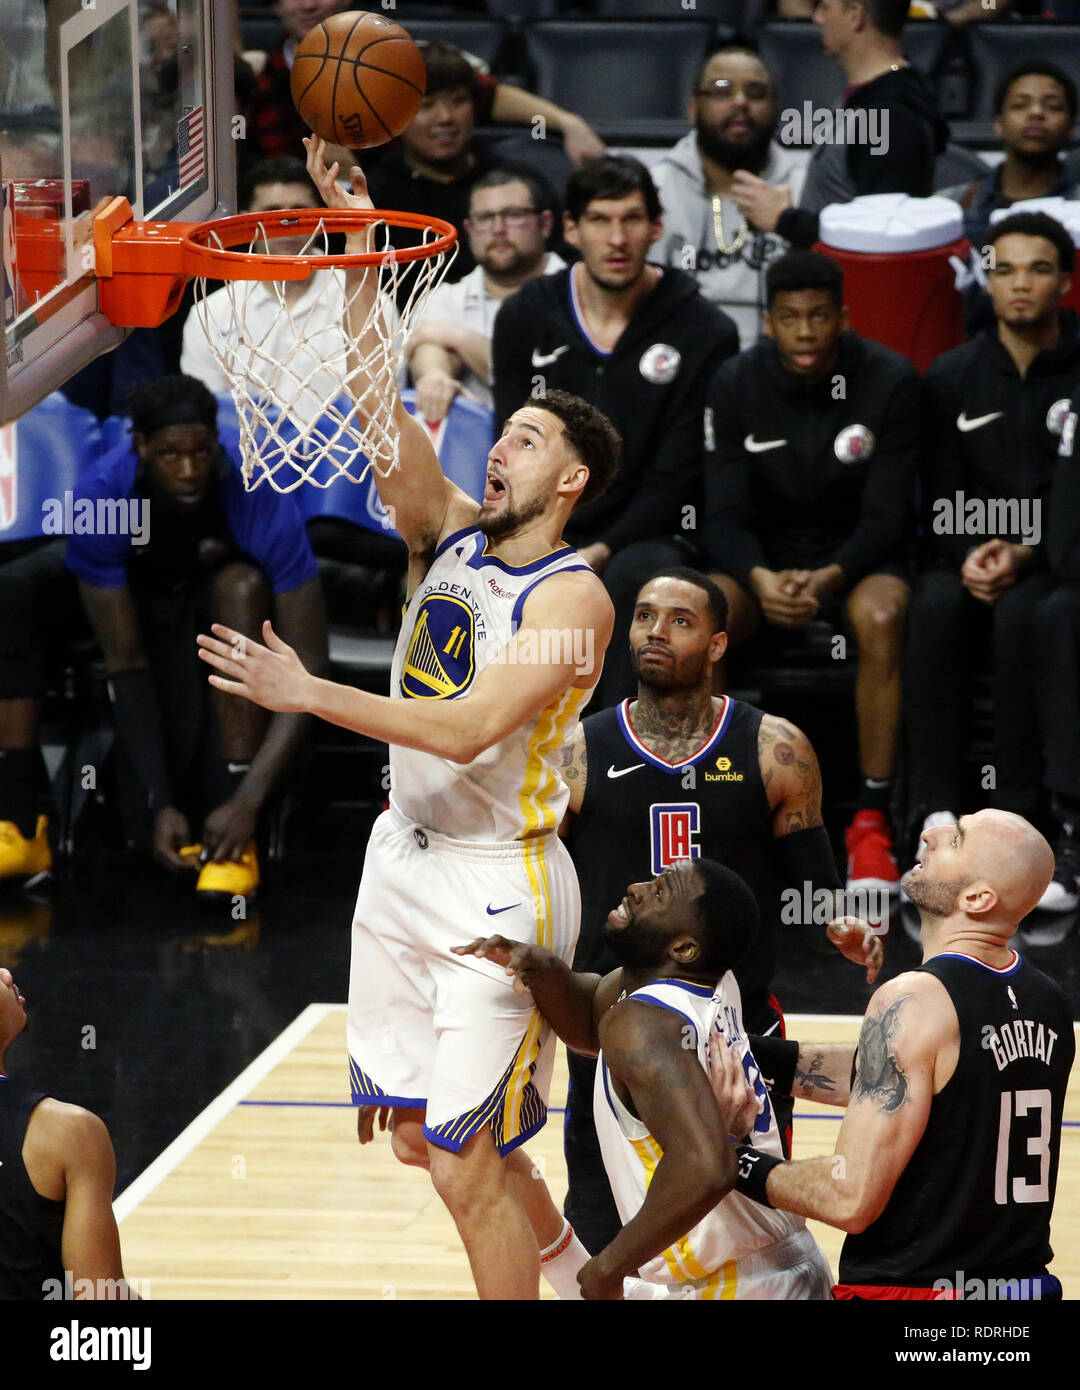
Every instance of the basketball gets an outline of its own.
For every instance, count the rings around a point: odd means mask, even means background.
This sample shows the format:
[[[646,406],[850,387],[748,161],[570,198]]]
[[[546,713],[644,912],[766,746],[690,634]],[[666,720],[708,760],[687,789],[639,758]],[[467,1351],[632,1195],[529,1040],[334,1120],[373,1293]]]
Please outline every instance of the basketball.
[[[397,136],[410,124],[421,103],[426,85],[425,66],[419,49],[402,26],[371,12],[346,12],[332,16],[314,27],[297,46],[291,73],[291,95],[298,112],[315,133],[330,142],[356,149],[380,145]]]

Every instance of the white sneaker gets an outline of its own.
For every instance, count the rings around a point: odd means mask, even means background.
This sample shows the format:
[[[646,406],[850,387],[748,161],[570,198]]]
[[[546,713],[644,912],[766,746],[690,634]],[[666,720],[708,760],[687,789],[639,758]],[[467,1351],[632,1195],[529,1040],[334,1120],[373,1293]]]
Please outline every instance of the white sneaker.
[[[928,815],[924,820],[920,833],[920,842],[922,833],[929,829],[941,826],[957,826],[957,818],[951,811],[940,811]],[[900,894],[900,900],[902,904],[910,904],[911,900],[901,885]]]
[[[1080,903],[1080,846],[1073,837],[1059,839],[1055,846],[1055,873],[1036,907],[1041,910],[1056,913],[1064,913],[1074,911]]]

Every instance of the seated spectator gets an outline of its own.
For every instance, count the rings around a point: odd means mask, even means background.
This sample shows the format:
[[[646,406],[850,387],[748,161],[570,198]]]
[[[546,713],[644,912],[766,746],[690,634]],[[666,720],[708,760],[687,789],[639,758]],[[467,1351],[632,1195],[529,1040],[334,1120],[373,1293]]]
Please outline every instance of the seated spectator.
[[[921,388],[916,370],[900,355],[852,332],[843,302],[843,274],[834,261],[816,252],[795,252],[774,261],[767,274],[766,340],[722,366],[710,389],[707,434],[712,436],[706,460],[706,546],[712,575],[729,599],[729,641],[743,642],[762,625],[796,632],[818,617],[849,625],[859,643],[855,703],[863,784],[858,809],[847,835],[849,889],[899,890],[889,813],[900,712],[900,670],[904,617],[910,592],[905,552],[912,525]]]
[[[1043,749],[1044,770],[1043,783],[1050,796],[1050,811],[1054,830],[1055,873],[1040,906],[1053,911],[1071,911],[1080,905],[1080,719],[1076,716],[1080,708],[1080,453],[1076,439],[1080,393],[1075,391],[1062,430],[1059,457],[1052,485],[1046,551],[1050,572],[1059,585],[1036,606],[1035,639],[1036,684]]]
[[[238,461],[216,435],[217,402],[201,382],[175,375],[141,387],[131,397],[132,437],[86,469],[72,509],[93,518],[93,532],[70,534],[65,554],[59,542],[38,549],[0,569],[0,617],[5,631],[0,665],[0,878],[25,879],[46,873],[51,865],[45,816],[36,819],[34,791],[40,765],[38,726],[49,633],[80,598],[104,656],[118,739],[150,820],[154,857],[177,873],[200,865],[198,893],[250,896],[259,883],[254,838],[257,818],[300,743],[304,717],[278,714],[266,721],[210,688],[195,648],[195,634],[217,620],[254,637],[268,616],[286,641],[321,669],[328,659],[322,598],[314,560],[293,502],[265,488],[246,494]]]
[[[553,226],[552,198],[539,179],[527,170],[496,166],[473,185],[465,227],[476,266],[464,279],[437,287],[410,337],[408,365],[417,394],[417,408],[431,424],[444,418],[455,395],[460,392],[489,407],[494,403],[491,390],[491,338],[498,306],[532,277],[565,268],[561,257],[547,249]]]
[[[687,113],[695,128],[651,169],[663,207],[664,231],[652,252],[652,260],[694,272],[702,294],[729,314],[739,331],[741,347],[751,347],[761,334],[765,271],[769,263],[788,248],[780,236],[751,229],[731,196],[732,179],[738,169],[748,171],[774,186],[785,186],[797,200],[805,174],[803,163],[773,140],[778,120],[776,80],[756,54],[740,46],[726,46],[713,52],[701,67]]]
[[[258,70],[251,117],[254,158],[266,158],[287,155],[303,158],[302,138],[309,133],[292,102],[290,82],[292,61],[298,44],[314,26],[334,14],[356,8],[351,0],[276,0],[274,7],[285,29],[281,41],[266,55],[251,53],[246,56]],[[495,79],[476,60],[468,83],[474,102],[474,120],[476,124],[501,123],[530,126],[541,116],[547,128],[562,136],[565,152],[573,164],[603,152],[605,147],[583,118],[533,94]],[[346,171],[353,161],[333,146],[327,150],[327,164],[337,159]],[[420,44],[427,60],[427,50],[446,51],[447,44]],[[432,92],[429,74],[428,95]]]
[[[728,316],[704,299],[691,275],[647,263],[648,252],[662,233],[662,208],[647,168],[630,156],[606,156],[586,163],[572,174],[566,189],[565,237],[582,254],[580,263],[551,275],[536,277],[503,303],[496,318],[492,352],[496,420],[502,422],[525,401],[555,387],[571,391],[603,411],[621,433],[624,449],[620,472],[603,498],[576,511],[564,534],[596,571],[603,574],[617,611],[614,629],[596,706],[630,695],[636,685],[629,654],[629,627],[639,585],[664,564],[692,563],[698,556],[692,540],[700,500],[703,408],[707,383],[721,360],[737,351],[737,332]]]
[[[449,222],[459,229],[459,251],[447,277],[450,281],[463,279],[476,265],[464,228],[471,191],[476,182],[500,161],[473,137],[484,89],[482,77],[458,48],[432,42],[422,47],[428,83],[419,112],[400,138],[371,168],[367,184],[375,207],[433,215]],[[511,88],[514,94],[509,105],[519,113],[506,119],[526,121],[547,109],[547,103]]]
[[[953,822],[966,807],[961,764],[969,729],[967,679],[983,653],[989,653],[993,685],[994,759],[981,778],[984,802],[1031,818],[1038,810],[1042,763],[1034,678],[1038,648],[1033,636],[1033,610],[1054,586],[1045,561],[1048,502],[1068,407],[1080,369],[1080,319],[1060,307],[1076,260],[1072,240],[1061,224],[1043,214],[1018,213],[995,224],[988,236],[996,258],[988,285],[996,327],[938,358],[928,370],[922,491],[930,562],[913,596],[904,671],[905,717],[910,732],[909,799],[926,826]]]
[[[1001,140],[1005,158],[983,177],[968,183],[939,190],[939,195],[955,199],[964,210],[964,231],[974,248],[982,248],[989,230],[991,214],[1018,201],[1054,196],[1074,200],[1079,196],[1076,182],[1066,171],[1061,153],[1070,144],[1077,117],[1077,88],[1072,78],[1054,64],[1038,60],[1021,63],[1003,78],[994,94],[995,131]]]
[[[831,141],[816,143],[797,207],[793,190],[775,186],[748,171],[735,173],[731,193],[747,220],[761,232],[776,231],[795,247],[808,247],[818,239],[818,213],[827,205],[874,193],[900,192],[921,198],[932,194],[934,162],[947,143],[948,129],[928,80],[903,57],[901,38],[908,0],[819,0],[813,11],[813,20],[821,28],[823,45],[843,71],[848,83],[830,130]],[[811,132],[803,131],[803,143],[810,143]]]

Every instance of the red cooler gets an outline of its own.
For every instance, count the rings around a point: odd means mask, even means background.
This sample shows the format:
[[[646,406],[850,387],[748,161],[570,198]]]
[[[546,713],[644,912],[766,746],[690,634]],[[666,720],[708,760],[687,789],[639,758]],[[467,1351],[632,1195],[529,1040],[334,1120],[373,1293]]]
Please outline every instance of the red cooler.
[[[936,357],[964,341],[963,307],[950,258],[965,259],[970,246],[963,234],[963,211],[955,201],[938,197],[919,199],[902,194],[877,194],[826,207],[820,214],[818,249],[838,262],[845,273],[845,296],[853,330],[908,357],[921,373]]]
[[[999,210],[991,214],[991,225],[1015,213],[1042,212],[1060,222],[1070,234],[1074,244],[1080,253],[1080,202],[1059,197],[1048,197],[1017,202],[1006,209]],[[1070,290],[1061,301],[1063,306],[1080,312],[1080,272],[1074,271]]]

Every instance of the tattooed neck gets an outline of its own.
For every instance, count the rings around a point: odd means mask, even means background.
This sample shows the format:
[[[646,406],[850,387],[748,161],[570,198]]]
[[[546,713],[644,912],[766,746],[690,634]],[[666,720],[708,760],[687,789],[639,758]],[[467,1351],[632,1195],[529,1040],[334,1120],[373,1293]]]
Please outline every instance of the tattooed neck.
[[[635,732],[652,752],[670,762],[679,761],[689,756],[704,744],[715,727],[717,715],[709,687],[661,693],[642,687],[638,699],[630,705],[630,719]]]

